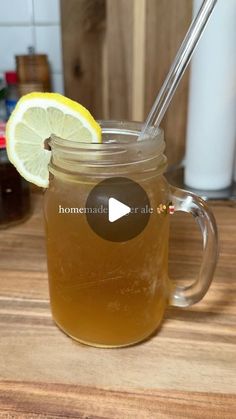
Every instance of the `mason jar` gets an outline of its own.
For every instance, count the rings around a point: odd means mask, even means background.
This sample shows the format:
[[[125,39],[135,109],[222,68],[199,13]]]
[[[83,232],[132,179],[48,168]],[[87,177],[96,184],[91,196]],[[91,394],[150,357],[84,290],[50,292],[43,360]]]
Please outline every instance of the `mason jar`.
[[[191,193],[170,186],[164,176],[167,160],[164,154],[165,145],[163,131],[159,131],[155,137],[151,135],[143,141],[138,140],[142,124],[130,122],[101,121],[103,143],[99,144],[71,141],[52,136],[50,140],[52,155],[50,166],[50,183],[45,195],[45,203],[44,207],[47,243],[48,273],[52,315],[57,325],[68,335],[80,342],[98,347],[118,347],[130,345],[142,341],[157,332],[161,325],[168,304],[185,307],[199,301],[205,294],[212,279],[217,258],[217,232],[214,217],[202,199]],[[96,186],[108,179],[112,182],[115,178],[120,180],[120,189],[124,178],[138,185],[147,193],[151,209],[146,226],[136,235],[126,240],[106,239],[103,234],[97,234],[88,222],[87,207],[88,198]],[[186,287],[176,287],[168,275],[168,250],[170,218],[174,211],[186,211],[193,215],[201,230],[203,238],[203,258],[198,276],[193,284]],[[104,191],[98,187],[98,199],[110,199],[103,196]],[[124,230],[129,231],[129,217],[126,218]]]

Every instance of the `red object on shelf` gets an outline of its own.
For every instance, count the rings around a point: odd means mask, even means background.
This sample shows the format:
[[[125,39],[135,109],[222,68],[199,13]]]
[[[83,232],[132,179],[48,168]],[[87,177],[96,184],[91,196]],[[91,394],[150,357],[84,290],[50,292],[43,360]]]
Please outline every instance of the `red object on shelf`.
[[[0,123],[0,149],[4,148],[6,147],[6,143],[5,132],[6,124],[4,123]]]
[[[18,80],[17,73],[14,71],[8,71],[6,72],[5,73],[5,78],[8,85],[11,84],[17,84]]]
[[[0,135],[0,149],[3,148],[7,147],[6,146],[6,142],[5,137],[1,137]]]

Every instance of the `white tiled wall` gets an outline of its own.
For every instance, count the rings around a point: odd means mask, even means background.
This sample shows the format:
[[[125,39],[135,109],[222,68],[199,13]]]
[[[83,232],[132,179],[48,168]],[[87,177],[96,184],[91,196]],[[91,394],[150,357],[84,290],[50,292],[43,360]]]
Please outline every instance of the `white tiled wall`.
[[[15,69],[15,60],[14,56],[17,54],[26,54],[28,51],[28,47],[33,46],[36,53],[44,53],[48,55],[52,73],[52,83],[54,91],[64,93],[61,41],[60,10],[60,0],[8,0],[6,1],[1,1],[0,22],[0,78],[5,71]]]
[[[58,73],[62,73],[61,45],[61,34],[59,25],[47,26],[35,26],[35,45],[37,53],[43,52],[47,54],[50,60],[51,68],[53,72]]]
[[[47,24],[45,23],[54,24],[59,24],[60,22],[60,15],[59,0],[33,0],[34,16],[34,20],[36,24]]]

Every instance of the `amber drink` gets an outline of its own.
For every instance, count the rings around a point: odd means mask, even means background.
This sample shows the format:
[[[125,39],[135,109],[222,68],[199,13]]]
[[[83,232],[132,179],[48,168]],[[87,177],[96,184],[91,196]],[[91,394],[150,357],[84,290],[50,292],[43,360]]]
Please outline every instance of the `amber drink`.
[[[163,175],[167,160],[163,154],[164,148],[163,134],[161,130],[155,139],[151,138],[141,142],[138,141],[139,124],[106,122],[103,126],[103,144],[75,144],[55,137],[51,138],[52,158],[50,169],[50,186],[45,195],[45,210],[50,298],[53,317],[58,326],[69,335],[80,342],[95,346],[110,347],[126,346],[144,340],[159,328],[170,297],[176,305],[188,305],[188,296],[172,294],[168,277],[169,212],[157,210],[167,205],[173,198],[170,188]],[[153,209],[146,227],[140,234],[130,240],[118,242],[103,239],[92,230],[87,221],[85,213],[75,212],[74,208],[85,208],[89,193],[98,182],[113,176],[125,176],[136,182],[146,191]]]

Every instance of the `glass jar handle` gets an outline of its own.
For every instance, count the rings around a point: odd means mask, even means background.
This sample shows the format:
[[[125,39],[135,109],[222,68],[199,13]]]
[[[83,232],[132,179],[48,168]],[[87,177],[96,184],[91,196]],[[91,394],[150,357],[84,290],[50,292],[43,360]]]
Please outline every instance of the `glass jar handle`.
[[[193,284],[183,287],[178,286],[173,290],[170,302],[171,305],[181,307],[185,307],[194,304],[203,298],[209,287],[213,278],[218,256],[218,243],[216,222],[213,214],[206,204],[204,200],[192,193],[170,186],[171,200],[176,211],[183,211],[192,214],[201,230],[203,241],[203,258],[198,276]]]

